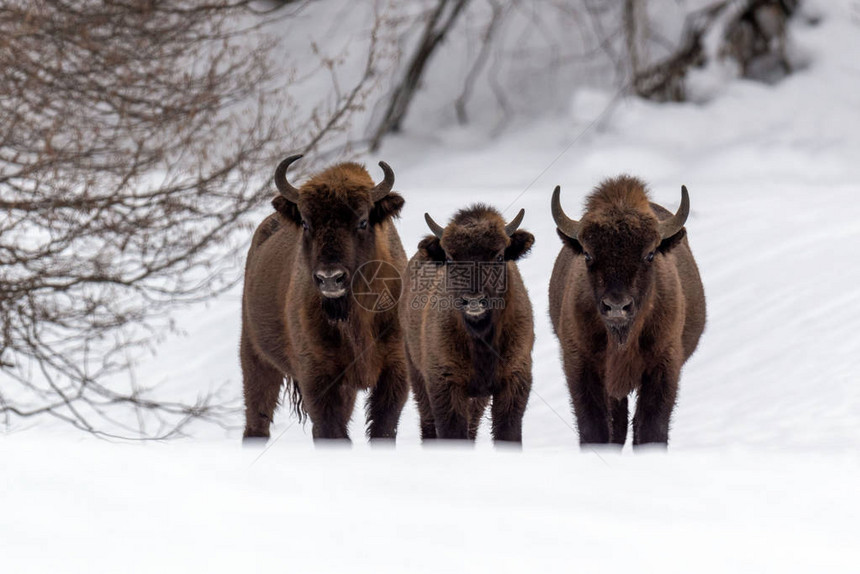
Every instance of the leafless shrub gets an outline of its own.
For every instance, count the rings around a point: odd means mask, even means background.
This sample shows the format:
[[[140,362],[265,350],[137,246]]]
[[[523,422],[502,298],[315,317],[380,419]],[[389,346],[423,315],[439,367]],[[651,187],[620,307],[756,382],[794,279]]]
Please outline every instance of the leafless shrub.
[[[425,25],[419,41],[404,70],[403,76],[387,99],[387,106],[370,139],[370,147],[372,151],[378,149],[383,138],[389,133],[399,131],[414,96],[418,89],[425,70],[438,46],[444,41],[445,37],[454,26],[469,0],[438,0],[433,9],[424,16]]]
[[[376,18],[364,74],[355,82],[301,112],[289,94],[295,75],[281,81],[273,75],[262,27],[273,19],[290,17],[285,8],[259,17],[251,0],[121,0],[115,1],[9,0],[0,11],[0,255],[0,410],[8,425],[13,417],[54,416],[95,434],[164,438],[177,435],[191,419],[223,422],[231,408],[210,392],[191,404],[159,401],[134,384],[107,386],[104,382],[129,369],[137,356],[168,324],[170,307],[207,298],[232,286],[240,275],[237,255],[245,240],[235,232],[247,226],[249,213],[270,195],[268,180],[274,160],[289,150],[313,150],[342,139],[353,112],[365,104],[381,52],[377,38],[382,15]],[[337,63],[320,51],[318,64],[336,78]],[[118,407],[128,407],[137,415],[132,424]]]

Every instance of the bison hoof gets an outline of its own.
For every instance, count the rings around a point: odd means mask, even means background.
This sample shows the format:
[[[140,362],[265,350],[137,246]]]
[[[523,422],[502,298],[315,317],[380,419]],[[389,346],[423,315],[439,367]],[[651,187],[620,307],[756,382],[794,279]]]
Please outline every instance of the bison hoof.
[[[243,437],[242,442],[242,446],[246,448],[261,448],[265,447],[268,441],[269,437],[267,436],[261,436],[247,435]]]
[[[395,437],[391,436],[389,437],[370,437],[369,442],[372,448],[379,449],[389,449],[394,448],[396,442]]]
[[[313,439],[315,448],[334,449],[350,449],[352,446],[352,441],[348,438],[332,438],[314,437]]]

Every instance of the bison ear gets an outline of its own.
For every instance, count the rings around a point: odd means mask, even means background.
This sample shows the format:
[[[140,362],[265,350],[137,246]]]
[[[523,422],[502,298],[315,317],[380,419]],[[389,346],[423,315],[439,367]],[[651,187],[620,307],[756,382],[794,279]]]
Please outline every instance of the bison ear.
[[[662,240],[658,248],[658,251],[664,254],[668,253],[678,245],[683,239],[686,235],[686,229],[681,227],[681,230],[671,236],[667,238]]]
[[[446,259],[446,255],[443,248],[441,246],[440,241],[437,237],[428,235],[423,239],[420,242],[418,246],[419,253],[423,253],[428,260],[439,262],[444,262]]]
[[[296,204],[290,201],[282,195],[277,195],[272,201],[272,205],[276,211],[289,221],[294,222],[297,226],[301,224],[302,219],[298,208]]]
[[[564,244],[568,246],[578,255],[583,253],[583,248],[581,244],[578,240],[569,237],[563,233],[558,229],[556,229],[557,233],[561,239]]]
[[[371,225],[376,225],[381,223],[390,218],[397,217],[405,202],[402,196],[395,192],[391,192],[375,203],[370,212],[369,219]]]
[[[510,235],[510,244],[505,250],[505,259],[511,261],[515,261],[528,253],[534,242],[535,238],[530,232],[523,230],[519,230]]]

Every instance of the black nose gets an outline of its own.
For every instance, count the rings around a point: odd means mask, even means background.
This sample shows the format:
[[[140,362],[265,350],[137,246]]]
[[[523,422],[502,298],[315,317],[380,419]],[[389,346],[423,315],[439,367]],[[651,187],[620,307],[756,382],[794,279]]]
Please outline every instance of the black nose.
[[[339,289],[344,286],[346,279],[346,272],[339,269],[325,269],[314,272],[314,276],[318,285],[321,289],[328,290]]]
[[[610,318],[627,318],[633,313],[633,299],[629,296],[617,296],[613,297],[604,297],[601,301],[601,312],[606,316]]]

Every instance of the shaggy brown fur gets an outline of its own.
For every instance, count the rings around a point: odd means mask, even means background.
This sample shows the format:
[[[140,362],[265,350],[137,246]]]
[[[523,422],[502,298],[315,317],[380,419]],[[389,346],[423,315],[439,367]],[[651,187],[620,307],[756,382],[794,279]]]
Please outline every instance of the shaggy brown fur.
[[[504,219],[495,209],[479,204],[457,213],[439,238],[429,235],[421,241],[417,253],[410,261],[407,272],[411,287],[400,301],[401,320],[406,338],[410,377],[420,415],[422,439],[474,439],[483,413],[492,398],[492,433],[495,441],[522,442],[522,421],[532,382],[531,354],[534,340],[532,308],[515,261],[530,250],[534,238],[530,232],[518,230],[507,236]],[[505,281],[476,279],[471,286],[458,286],[449,281],[449,274],[474,266],[478,268],[504,270]]]
[[[375,184],[363,166],[347,162],[317,173],[299,188],[299,202],[294,203],[281,194],[272,201],[277,213],[269,216],[257,229],[248,254],[244,286],[240,356],[243,371],[246,412],[245,438],[267,437],[284,378],[291,387],[296,413],[310,415],[314,439],[348,439],[347,431],[358,389],[371,389],[366,414],[369,438],[394,438],[399,417],[408,394],[405,354],[397,309],[375,313],[356,303],[349,286],[357,269],[366,262],[385,261],[403,273],[406,265],[405,254],[391,219],[397,215],[405,201],[393,191],[371,204],[370,191]],[[319,270],[338,269],[346,275],[341,279],[347,294],[336,298],[326,297],[315,274]],[[380,293],[384,285],[371,284]]]
[[[681,367],[695,349],[705,326],[705,301],[702,283],[686,237],[685,228],[662,240],[657,225],[673,214],[648,200],[644,182],[625,175],[602,182],[586,200],[586,212],[580,223],[578,237],[568,237],[558,230],[564,244],[554,266],[549,289],[549,308],[553,327],[562,347],[562,360],[582,443],[625,443],[628,427],[627,395],[637,389],[638,401],[633,421],[634,445],[668,442],[669,424],[676,397]],[[609,310],[623,306],[626,318],[609,318]]]

